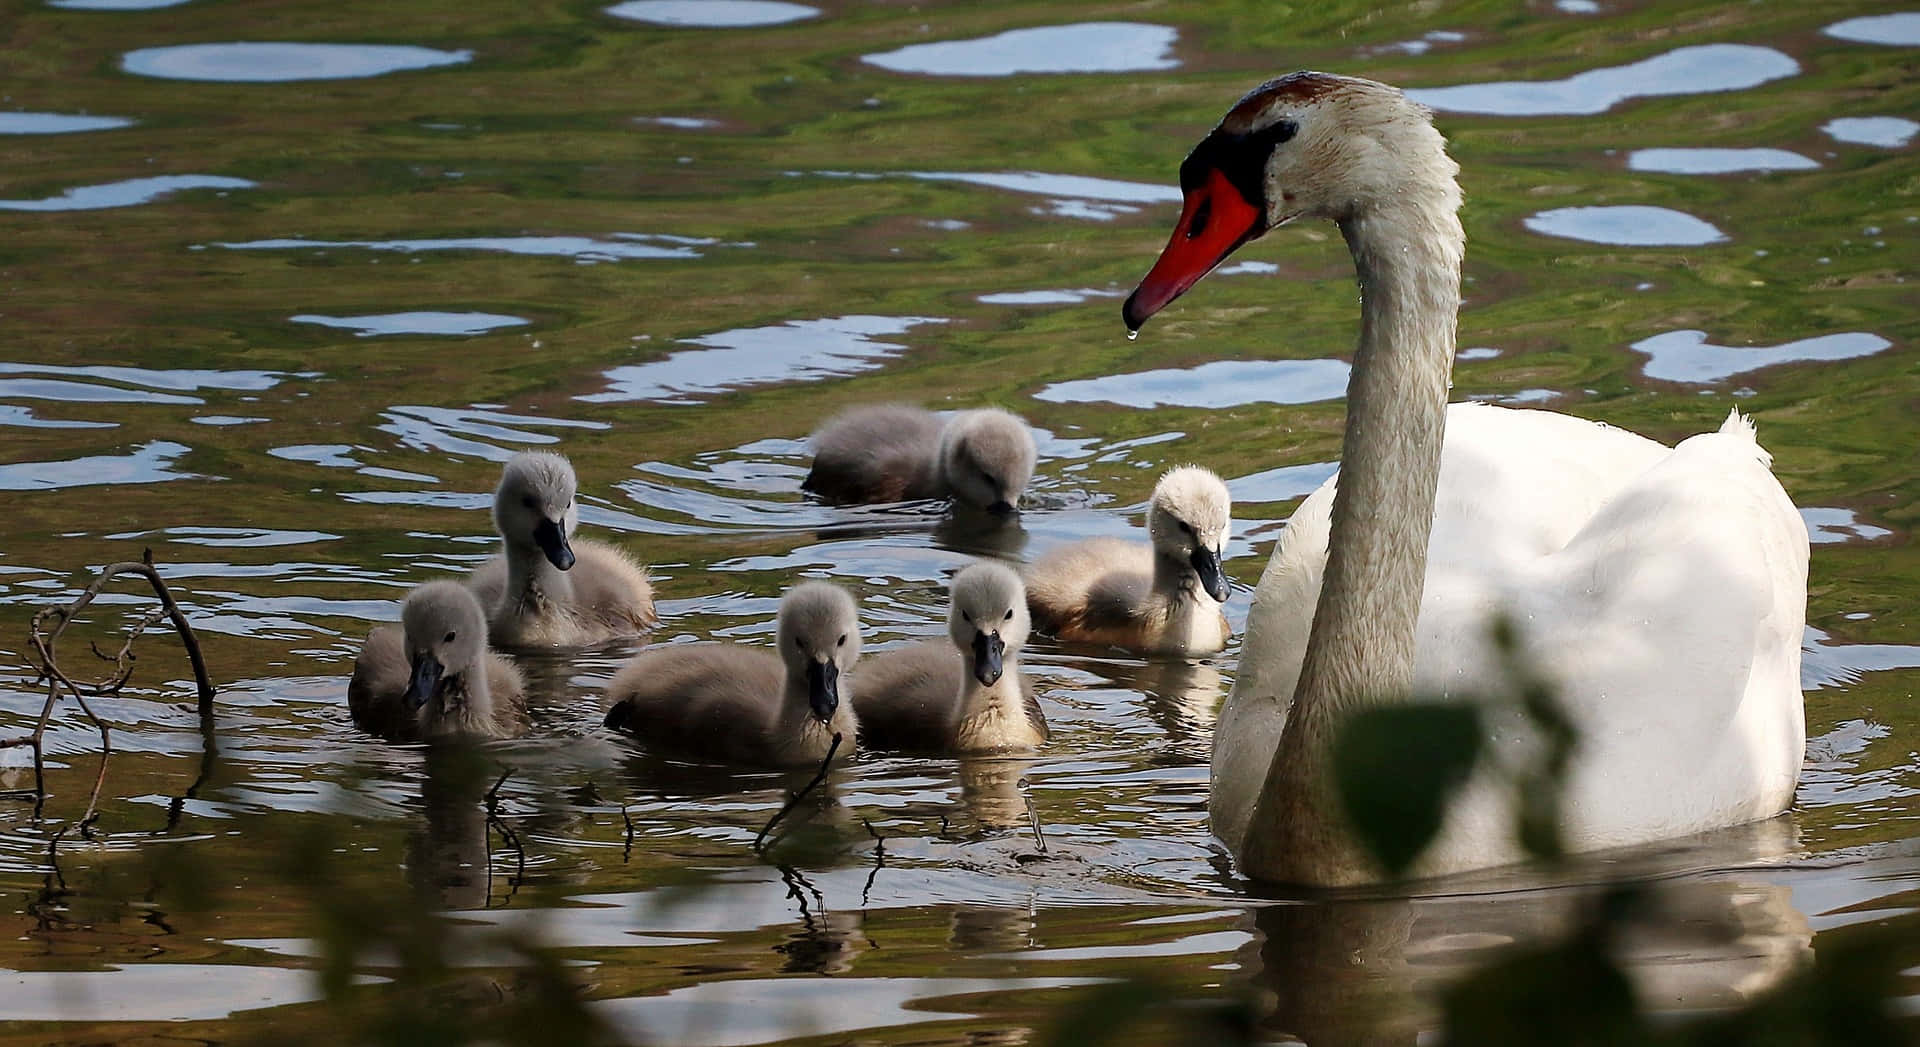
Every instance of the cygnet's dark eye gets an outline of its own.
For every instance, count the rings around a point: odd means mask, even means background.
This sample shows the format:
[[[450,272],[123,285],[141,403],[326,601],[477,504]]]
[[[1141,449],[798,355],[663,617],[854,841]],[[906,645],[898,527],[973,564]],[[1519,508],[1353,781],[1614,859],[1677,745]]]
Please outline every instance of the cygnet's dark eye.
[[[1013,616],[1013,611],[1010,607],[1005,614],[1003,620],[1010,620]]]
[[[448,631],[443,640],[444,643],[451,643],[455,641],[456,637],[456,633],[453,631]]]
[[[963,622],[970,625],[972,621],[969,613],[963,611],[962,613]]]
[[[535,498],[530,495],[522,497],[521,501],[524,508],[531,510],[537,508]]]
[[[837,641],[836,646],[844,647],[847,638],[845,634],[841,634]]]
[[[1190,535],[1194,535],[1194,529],[1187,521],[1179,521],[1179,525],[1183,531]]]

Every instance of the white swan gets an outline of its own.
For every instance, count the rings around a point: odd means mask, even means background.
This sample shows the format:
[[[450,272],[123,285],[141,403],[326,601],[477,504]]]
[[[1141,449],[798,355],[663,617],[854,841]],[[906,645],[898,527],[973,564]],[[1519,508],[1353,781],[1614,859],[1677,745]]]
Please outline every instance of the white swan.
[[[1503,686],[1488,622],[1503,611],[1519,625],[1522,656],[1551,680],[1580,733],[1562,809],[1564,845],[1582,851],[1682,835],[1776,815],[1790,803],[1803,757],[1805,725],[1798,675],[1806,597],[1807,533],[1746,420],[1732,412],[1721,429],[1669,448],[1633,434],[1562,414],[1447,403],[1464,240],[1455,165],[1424,109],[1383,84],[1307,71],[1268,82],[1237,103],[1180,167],[1185,206],[1168,246],[1123,310],[1133,330],[1246,242],[1295,217],[1329,218],[1339,225],[1354,258],[1362,294],[1362,324],[1350,382],[1342,470],[1297,510],[1257,589],[1236,683],[1215,727],[1210,808],[1214,830],[1232,849],[1242,873],[1260,880],[1336,886],[1379,877],[1348,834],[1329,780],[1330,733],[1345,711],[1414,694],[1467,700]],[[1413,875],[1436,875],[1519,860],[1510,790],[1483,771],[1463,789]],[[1496,718],[1489,744],[1497,760],[1528,743]]]

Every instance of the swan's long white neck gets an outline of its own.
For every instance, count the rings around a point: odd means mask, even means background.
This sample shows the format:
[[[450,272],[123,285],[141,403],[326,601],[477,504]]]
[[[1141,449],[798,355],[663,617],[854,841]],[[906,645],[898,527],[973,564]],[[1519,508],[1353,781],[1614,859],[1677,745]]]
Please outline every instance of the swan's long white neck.
[[[1362,295],[1362,327],[1348,392],[1348,413],[1325,572],[1305,658],[1278,747],[1253,812],[1240,861],[1242,873],[1262,880],[1330,885],[1369,881],[1374,875],[1347,836],[1331,778],[1332,733],[1341,714],[1364,704],[1402,700],[1411,692],[1418,619],[1438,477],[1455,334],[1464,235],[1456,214],[1460,198],[1449,161],[1442,155],[1433,181],[1345,217],[1339,224],[1354,257]]]

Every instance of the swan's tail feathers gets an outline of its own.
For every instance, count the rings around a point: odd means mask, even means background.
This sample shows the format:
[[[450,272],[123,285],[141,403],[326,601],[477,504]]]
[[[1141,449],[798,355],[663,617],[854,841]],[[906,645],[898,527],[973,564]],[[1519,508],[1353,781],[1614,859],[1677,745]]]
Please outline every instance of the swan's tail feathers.
[[[1719,430],[1720,434],[1741,438],[1752,445],[1753,452],[1762,465],[1772,468],[1772,455],[1758,444],[1755,424],[1750,416],[1741,414],[1737,407],[1731,409],[1725,421]]]

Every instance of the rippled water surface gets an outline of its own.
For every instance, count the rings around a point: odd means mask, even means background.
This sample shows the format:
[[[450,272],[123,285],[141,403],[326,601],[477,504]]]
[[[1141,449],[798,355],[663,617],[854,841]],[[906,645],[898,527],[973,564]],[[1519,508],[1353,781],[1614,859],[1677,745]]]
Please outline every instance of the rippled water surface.
[[[858,593],[871,647],[939,634],[946,576],[977,554],[1019,561],[1078,536],[1136,534],[1155,475],[1191,460],[1227,476],[1235,495],[1234,625],[1295,502],[1332,473],[1356,317],[1350,262],[1331,227],[1283,228],[1250,247],[1130,343],[1117,310],[1172,226],[1178,161],[1232,99],[1267,76],[1305,66],[1390,79],[1433,106],[1462,166],[1470,244],[1455,397],[1541,405],[1676,440],[1749,410],[1815,540],[1805,664],[1810,747],[1795,811],[1768,825],[1621,860],[1666,878],[1703,924],[1742,930],[1626,945],[1637,985],[1669,1011],[1724,1007],[1780,979],[1849,928],[1910,913],[1920,892],[1920,599],[1915,150],[1917,14],[1870,3],[1619,2],[1129,6],[722,2],[467,6],[56,0],[8,8],[0,175],[0,486],[11,508],[0,549],[0,644],[21,665],[31,611],[74,595],[95,566],[152,552],[200,632],[216,682],[217,757],[206,759],[186,661],[159,628],[142,641],[133,684],[94,703],[115,746],[92,839],[73,833],[94,778],[100,739],[75,708],[55,713],[47,810],[0,799],[0,1042],[241,1037],[324,1021],[312,896],[272,874],[289,831],[329,840],[339,880],[457,910],[462,962],[515,984],[490,934],[523,930],[559,947],[602,1019],[636,1040],[739,1045],[808,1037],[896,1043],[1021,1043],[1092,983],[1148,974],[1182,1000],[1259,999],[1271,1036],[1409,1043],[1433,1021],[1430,993],[1495,950],[1564,928],[1584,892],[1524,869],[1421,895],[1266,903],[1227,870],[1205,828],[1209,734],[1238,652],[1188,665],[1035,644],[1026,657],[1055,739],[1030,759],[958,761],[860,754],[802,814],[804,839],[757,858],[749,844],[797,779],[664,761],[602,731],[596,694],[631,648],[532,659],[536,731],[486,753],[510,774],[490,825],[477,790],[448,788],[418,750],[382,745],[348,723],[342,695],[358,643],[414,583],[469,570],[492,551],[487,492],[514,449],[559,449],[579,468],[584,528],[652,564],[666,619],[652,643],[715,637],[767,644],[778,593],[796,577],[830,577]],[[1028,511],[1005,528],[919,506],[835,510],[802,497],[807,433],[842,406],[877,400],[1013,408],[1034,423],[1042,452]],[[80,666],[146,606],[117,583],[62,648]],[[30,728],[44,692],[21,668],[0,668],[0,734]],[[201,861],[211,908],[182,912],[153,855]],[[22,749],[1,749],[0,788],[31,785]],[[394,960],[367,954],[354,975],[377,997]]]

